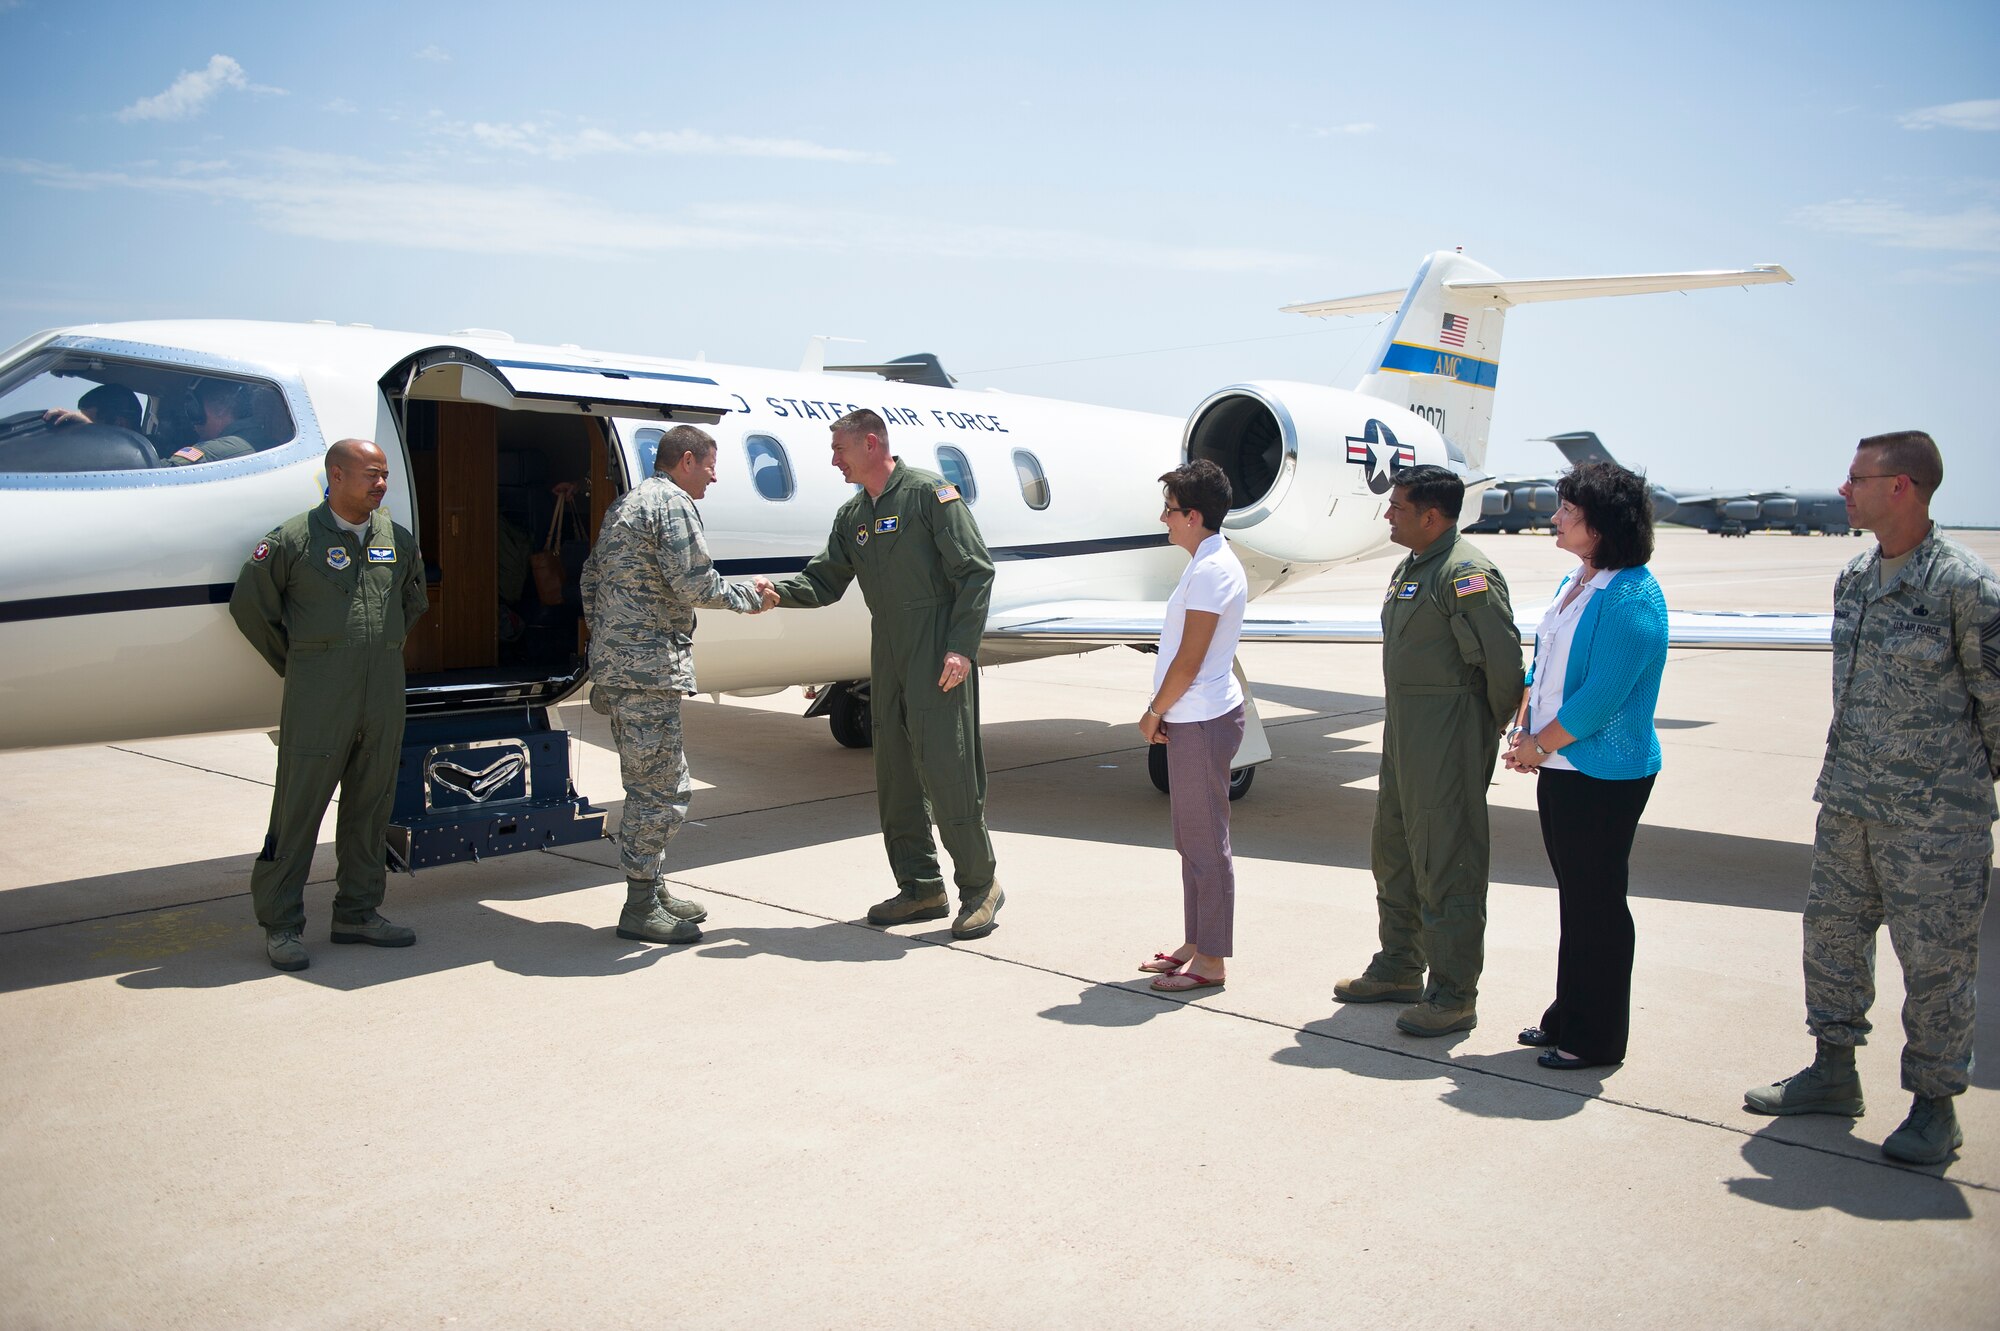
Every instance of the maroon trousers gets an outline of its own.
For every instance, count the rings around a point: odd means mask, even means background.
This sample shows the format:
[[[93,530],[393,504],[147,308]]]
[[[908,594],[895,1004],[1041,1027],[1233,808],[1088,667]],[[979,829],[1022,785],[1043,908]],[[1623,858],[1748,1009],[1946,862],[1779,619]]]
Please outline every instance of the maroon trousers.
[[[1204,956],[1232,956],[1235,881],[1230,841],[1228,788],[1232,762],[1245,730],[1245,708],[1241,704],[1225,714],[1202,722],[1165,722],[1171,813],[1175,847],[1182,857],[1186,941]]]

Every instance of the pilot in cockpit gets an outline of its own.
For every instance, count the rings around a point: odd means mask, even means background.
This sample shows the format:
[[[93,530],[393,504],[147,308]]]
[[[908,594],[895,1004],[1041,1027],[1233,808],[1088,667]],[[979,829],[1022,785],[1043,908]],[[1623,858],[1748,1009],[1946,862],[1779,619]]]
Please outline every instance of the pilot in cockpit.
[[[93,424],[117,427],[136,432],[140,430],[143,413],[136,393],[121,385],[108,383],[99,385],[82,395],[76,409],[53,408],[44,413],[44,421],[51,425]]]
[[[255,452],[255,446],[246,435],[255,429],[251,415],[250,386],[232,380],[202,379],[190,392],[191,406],[199,409],[188,414],[197,418],[195,442],[175,451],[162,460],[165,466],[182,466],[243,456]]]

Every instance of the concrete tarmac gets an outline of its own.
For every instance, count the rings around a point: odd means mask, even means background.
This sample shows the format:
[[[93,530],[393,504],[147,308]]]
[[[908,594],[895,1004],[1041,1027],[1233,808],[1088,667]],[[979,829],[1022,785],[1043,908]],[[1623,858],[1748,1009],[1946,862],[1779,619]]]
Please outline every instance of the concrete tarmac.
[[[386,913],[420,933],[411,950],[329,946],[330,822],[308,890],[310,970],[285,976],[266,965],[246,892],[276,759],[262,733],[0,756],[0,1321],[5,1327],[1534,1326],[2000,1326],[2000,1060],[1989,981],[1960,1158],[1933,1170],[1895,1167],[1877,1149],[1909,1106],[1898,1084],[1900,971],[1882,943],[1874,1041],[1860,1051],[1868,1115],[1770,1120],[1743,1111],[1741,1093],[1806,1063],[1799,929],[1830,691],[1825,653],[1674,651],[1658,713],[1666,762],[1634,851],[1632,901],[1638,935],[1630,1061],[1580,1073],[1544,1071],[1514,1039],[1552,996],[1558,911],[1527,778],[1497,774],[1487,960],[1476,1031],[1435,1041],[1401,1036],[1391,1006],[1340,1007],[1330,992],[1376,945],[1367,849],[1382,718],[1376,647],[1249,647],[1244,656],[1277,753],[1234,812],[1239,924],[1227,987],[1183,999],[1150,993],[1135,964],[1180,942],[1179,864],[1136,730],[1151,660],[1122,648],[983,673],[991,821],[1009,900],[993,936],[955,945],[941,922],[885,933],[857,921],[888,890],[867,753],[838,748],[795,693],[687,707],[697,818],[671,849],[674,880],[712,910],[703,943],[659,949],[614,938],[623,886],[610,842],[394,878]],[[1679,609],[1821,609],[1859,538],[1714,537],[1666,528],[1654,569]],[[1545,601],[1567,562],[1544,536],[1484,536],[1522,604]],[[601,717],[570,704],[581,789],[618,812],[618,767]],[[1390,556],[1320,576],[1281,599],[1376,603]],[[1961,535],[1999,565],[2000,534]]]

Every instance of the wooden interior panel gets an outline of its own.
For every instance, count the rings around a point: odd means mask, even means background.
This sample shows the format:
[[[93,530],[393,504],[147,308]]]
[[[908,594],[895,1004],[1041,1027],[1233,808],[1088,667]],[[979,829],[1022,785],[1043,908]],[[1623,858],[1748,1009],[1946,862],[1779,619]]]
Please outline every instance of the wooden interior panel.
[[[492,667],[498,660],[496,490],[497,410],[485,404],[442,403],[438,404],[437,497],[438,525],[436,558],[441,570],[442,636],[442,669]]]

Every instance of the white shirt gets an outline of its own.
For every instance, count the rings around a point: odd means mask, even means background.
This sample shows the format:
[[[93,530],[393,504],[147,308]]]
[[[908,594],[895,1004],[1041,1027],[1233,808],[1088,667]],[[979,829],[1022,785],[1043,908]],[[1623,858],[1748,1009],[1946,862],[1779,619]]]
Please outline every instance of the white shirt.
[[[1536,631],[1535,676],[1530,692],[1529,735],[1535,735],[1555,720],[1563,701],[1567,664],[1577,625],[1591,597],[1613,579],[1617,570],[1602,569],[1589,579],[1565,608],[1562,602],[1583,577],[1586,568],[1580,564],[1542,618]],[[1542,767],[1561,770],[1577,770],[1559,751],[1543,761]]]
[[[338,526],[356,537],[359,542],[365,545],[372,526],[372,514],[360,524],[351,524],[336,512],[331,512],[334,520]]]
[[[1226,540],[1219,533],[1206,538],[1197,549],[1167,604],[1155,665],[1154,690],[1156,695],[1181,645],[1188,610],[1218,614],[1219,622],[1194,681],[1164,715],[1168,722],[1200,722],[1224,715],[1244,701],[1243,691],[1234,677],[1233,667],[1247,601],[1247,576]]]

